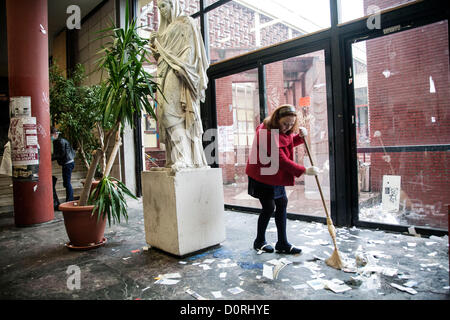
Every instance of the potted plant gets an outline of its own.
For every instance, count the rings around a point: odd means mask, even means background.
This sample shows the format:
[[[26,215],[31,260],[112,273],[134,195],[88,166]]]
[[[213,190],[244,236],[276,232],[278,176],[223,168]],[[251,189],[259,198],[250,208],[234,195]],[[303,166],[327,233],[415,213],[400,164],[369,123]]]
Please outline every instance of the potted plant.
[[[126,196],[137,199],[122,182],[110,176],[111,169],[114,162],[121,143],[121,134],[126,123],[133,127],[136,114],[140,118],[142,112],[146,112],[156,118],[151,101],[155,99],[154,94],[158,88],[151,75],[144,68],[144,63],[151,63],[146,56],[146,48],[148,40],[141,38],[138,33],[135,19],[129,21],[127,4],[125,16],[125,28],[117,28],[113,26],[100,32],[102,37],[109,37],[110,41],[98,52],[103,55],[99,59],[98,69],[107,73],[107,78],[101,85],[99,112],[100,117],[96,127],[98,131],[99,147],[92,152],[92,157],[79,201],[72,201],[61,204],[59,208],[63,212],[66,229],[70,240],[68,246],[75,249],[79,248],[84,249],[96,247],[103,244],[106,240],[103,236],[106,220],[110,223],[120,222],[122,217],[128,221]],[[98,185],[90,191],[97,166],[101,160],[105,164],[101,166],[100,179]],[[113,141],[112,151],[108,153],[111,142]],[[87,220],[83,222],[73,221],[83,218]],[[85,231],[92,227],[93,231]]]
[[[98,109],[101,99],[100,95],[101,89],[101,85],[86,86],[81,84],[86,77],[83,65],[77,64],[69,77],[65,77],[57,64],[53,64],[50,69],[49,75],[50,83],[50,109],[51,121],[53,125],[58,124],[58,129],[76,150],[87,170],[90,164],[92,151],[98,148],[98,142],[92,129],[100,120]]]

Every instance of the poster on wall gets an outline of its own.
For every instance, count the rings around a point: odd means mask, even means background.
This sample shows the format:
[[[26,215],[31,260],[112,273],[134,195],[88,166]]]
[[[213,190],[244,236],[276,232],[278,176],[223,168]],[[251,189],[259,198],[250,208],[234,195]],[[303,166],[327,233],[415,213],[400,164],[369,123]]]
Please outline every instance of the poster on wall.
[[[382,207],[383,211],[398,212],[399,208],[400,201],[401,181],[401,176],[387,175],[383,175],[382,202]]]
[[[36,118],[34,117],[24,116],[26,117],[13,117],[10,122],[11,142],[12,176],[14,180],[27,181],[38,181],[39,177],[38,175],[39,167],[39,151],[36,122]]]
[[[219,151],[222,152],[234,152],[234,130],[233,126],[218,126],[218,141]]]

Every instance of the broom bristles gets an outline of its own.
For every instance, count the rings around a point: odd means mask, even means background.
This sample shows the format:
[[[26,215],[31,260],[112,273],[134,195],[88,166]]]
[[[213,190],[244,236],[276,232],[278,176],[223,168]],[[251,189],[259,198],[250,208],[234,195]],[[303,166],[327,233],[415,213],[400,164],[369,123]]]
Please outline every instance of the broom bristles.
[[[327,265],[336,269],[342,269],[344,265],[341,259],[337,250],[334,250],[333,253],[330,258],[326,259],[325,261]]]

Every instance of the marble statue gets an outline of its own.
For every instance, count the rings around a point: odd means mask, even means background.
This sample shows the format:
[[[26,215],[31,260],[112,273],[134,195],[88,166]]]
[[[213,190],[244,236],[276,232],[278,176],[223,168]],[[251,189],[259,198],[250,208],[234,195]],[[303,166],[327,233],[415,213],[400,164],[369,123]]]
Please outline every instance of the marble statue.
[[[153,55],[157,61],[157,80],[163,94],[158,97],[157,115],[161,142],[165,144],[166,150],[166,168],[170,168],[175,172],[185,168],[200,168],[208,166],[202,144],[203,129],[200,116],[200,102],[204,102],[208,80],[206,71],[209,66],[200,30],[195,20],[181,12],[179,0],[158,0],[157,4],[160,14],[160,22],[158,31],[152,32],[150,36],[150,47]]]

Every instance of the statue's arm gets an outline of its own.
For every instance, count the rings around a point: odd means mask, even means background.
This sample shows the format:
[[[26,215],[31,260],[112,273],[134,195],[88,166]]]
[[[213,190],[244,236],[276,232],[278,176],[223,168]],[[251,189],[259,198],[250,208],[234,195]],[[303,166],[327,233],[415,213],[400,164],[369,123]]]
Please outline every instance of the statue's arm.
[[[150,49],[155,59],[158,60],[160,55],[156,47],[155,42],[155,41],[157,37],[157,31],[152,31],[150,35],[149,44],[150,42]]]

